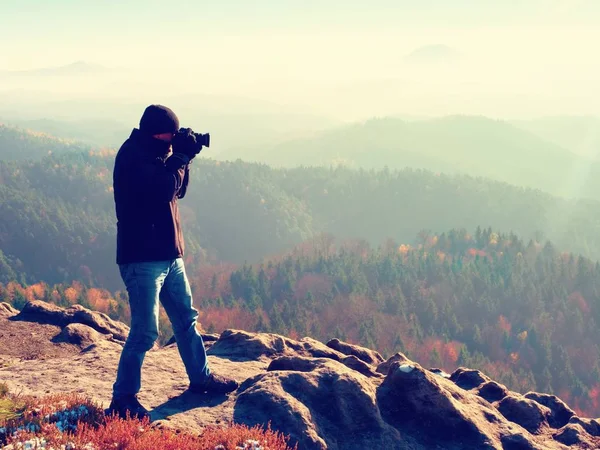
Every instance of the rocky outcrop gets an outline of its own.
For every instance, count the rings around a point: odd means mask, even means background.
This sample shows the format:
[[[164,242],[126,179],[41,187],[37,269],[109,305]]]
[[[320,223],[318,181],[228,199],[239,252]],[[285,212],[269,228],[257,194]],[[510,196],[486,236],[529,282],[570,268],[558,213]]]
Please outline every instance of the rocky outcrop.
[[[16,315],[19,311],[16,309],[11,305],[5,302],[0,302],[0,317],[8,317]]]
[[[384,362],[378,365],[376,369],[377,372],[384,375],[387,375],[392,364],[396,362],[402,363],[409,362],[409,359],[402,353],[398,352],[389,358]]]
[[[112,335],[101,334],[89,326],[78,323],[71,323],[62,329],[62,331],[52,340],[55,342],[63,342],[76,345],[82,348],[86,348],[98,342],[99,341],[112,338]]]
[[[129,327],[122,323],[113,320],[106,314],[90,310],[79,305],[74,305],[65,309],[43,301],[35,300],[27,303],[21,311],[13,319],[57,325],[63,327],[73,323],[78,323],[86,325],[103,334],[111,334],[113,338],[121,341],[125,341],[129,332]]]
[[[368,364],[376,366],[384,361],[384,359],[378,352],[371,350],[355,345],[350,344],[343,342],[336,338],[331,340],[327,342],[327,346],[344,354],[348,355],[352,355],[363,361]]]
[[[554,395],[542,394],[534,392],[530,392],[524,395],[525,398],[530,399],[550,409],[550,413],[547,419],[550,426],[554,428],[560,428],[566,425],[573,416],[575,416],[575,412],[567,406],[564,402]]]
[[[325,344],[310,338],[296,340],[270,333],[253,333],[240,330],[227,330],[213,340],[208,352],[211,371],[232,376],[241,383],[239,389],[226,398],[196,398],[177,394],[187,387],[185,371],[174,343],[148,352],[143,375],[142,402],[153,408],[151,414],[157,426],[167,426],[196,432],[207,426],[234,421],[252,426],[270,424],[272,428],[290,436],[299,449],[413,449],[491,449],[498,450],[600,449],[600,421],[579,417],[558,397],[532,392],[523,395],[509,390],[479,371],[462,367],[449,374],[440,369],[425,369],[399,352],[384,362],[379,353],[334,339]],[[0,318],[0,347],[0,352],[12,350],[11,357],[19,357],[8,340],[13,339],[22,324],[24,336],[32,336],[44,326],[26,320],[57,323],[63,328],[47,325],[46,337],[61,351],[33,366],[30,358],[0,370],[0,378],[26,393],[73,392],[84,393],[107,404],[123,340],[110,338],[114,329],[120,338],[126,337],[126,326],[80,307],[59,308],[41,303],[29,303],[23,313]],[[38,367],[40,374],[32,373],[32,367]]]
[[[546,425],[551,412],[550,409],[532,400],[522,397],[510,395],[502,399],[498,404],[498,410],[509,420],[520,425],[531,433],[538,433],[544,424]]]
[[[234,419],[252,425],[265,423],[270,420],[273,428],[286,430],[302,449],[329,449],[394,448],[400,441],[400,434],[382,418],[377,404],[376,387],[368,378],[337,361],[326,358],[313,358],[297,356],[286,356],[275,359],[269,366],[266,373],[258,376],[242,385],[236,401]]]

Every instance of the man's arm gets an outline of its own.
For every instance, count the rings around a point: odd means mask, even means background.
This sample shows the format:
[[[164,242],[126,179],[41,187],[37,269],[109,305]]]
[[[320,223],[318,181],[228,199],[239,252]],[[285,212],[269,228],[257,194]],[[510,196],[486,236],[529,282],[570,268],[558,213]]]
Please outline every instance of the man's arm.
[[[184,177],[182,183],[182,185],[178,193],[178,198],[181,198],[180,199],[184,197],[187,191],[187,188],[189,181],[190,164],[188,163],[185,167],[184,171],[185,171]]]
[[[171,202],[179,193],[184,183],[186,168],[190,159],[186,155],[179,153],[175,153],[170,156],[164,164],[158,159],[154,160],[142,160],[134,170],[136,171],[135,180],[138,190],[142,196],[152,198],[160,202]]]

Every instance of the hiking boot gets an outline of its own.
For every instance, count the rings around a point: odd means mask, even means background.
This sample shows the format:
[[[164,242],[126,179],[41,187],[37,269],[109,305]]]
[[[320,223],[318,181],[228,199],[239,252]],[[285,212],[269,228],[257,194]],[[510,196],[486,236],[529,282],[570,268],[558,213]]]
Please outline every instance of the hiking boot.
[[[226,394],[236,390],[239,386],[238,382],[232,379],[211,373],[206,381],[202,383],[190,384],[188,391],[197,394],[205,393],[212,394]]]
[[[110,416],[114,414],[118,415],[122,419],[126,419],[128,418],[141,420],[145,418],[150,418],[148,410],[143,406],[140,403],[135,395],[126,395],[112,400],[109,408],[105,411],[105,415]]]

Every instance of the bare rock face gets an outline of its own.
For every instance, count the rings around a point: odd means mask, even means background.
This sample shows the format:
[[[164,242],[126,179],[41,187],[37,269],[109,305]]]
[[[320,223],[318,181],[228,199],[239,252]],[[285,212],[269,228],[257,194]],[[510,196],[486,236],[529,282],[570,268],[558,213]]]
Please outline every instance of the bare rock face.
[[[575,416],[570,419],[569,424],[577,424],[581,426],[585,431],[587,433],[592,436],[600,437],[600,422],[596,419],[592,419],[582,418]]]
[[[10,317],[18,314],[19,312],[18,310],[8,303],[4,302],[0,302],[0,317]]]
[[[509,393],[508,389],[503,385],[494,381],[487,381],[479,386],[477,390],[479,396],[492,403],[500,400],[507,396]]]
[[[324,357],[332,359],[336,361],[341,361],[347,356],[330,348],[320,342],[310,338],[304,338],[299,341],[293,340],[279,335],[267,333],[254,333],[238,330],[226,330],[221,335],[214,345],[209,349],[208,353],[215,356],[224,355],[249,360],[254,360],[264,357],[269,357],[285,355],[301,355],[319,358]]]
[[[377,352],[366,348],[351,344],[346,343],[337,339],[333,339],[328,341],[326,345],[331,348],[346,355],[352,355],[363,361],[368,364],[373,365],[377,365],[384,362],[384,358]]]
[[[410,362],[410,360],[402,353],[398,352],[389,358],[384,362],[378,365],[376,371],[381,374],[387,375],[389,370],[393,363],[397,362],[401,363]]]
[[[524,397],[518,397],[513,395],[509,395],[501,400],[498,405],[498,409],[507,419],[520,425],[531,433],[538,433],[542,427],[547,421],[551,414],[550,409],[534,401]]]
[[[586,437],[586,433],[582,426],[578,424],[569,424],[564,427],[557,433],[554,435],[554,439],[559,442],[565,445],[570,446],[574,446],[586,448],[598,448],[596,447],[592,447],[592,442]]]
[[[478,387],[484,383],[490,381],[490,379],[478,370],[469,369],[461,367],[452,372],[450,379],[457,385],[466,390],[469,390]]]
[[[82,348],[86,348],[95,343],[101,340],[104,340],[112,337],[112,335],[101,334],[94,329],[86,325],[78,323],[71,323],[62,329],[62,331],[54,338],[54,342],[64,342],[76,345]]]
[[[65,309],[49,303],[35,300],[27,303],[19,314],[15,316],[15,320],[22,320],[26,321],[52,324],[64,327],[72,323],[80,323],[86,325],[103,334],[111,334],[113,338],[121,341],[125,341],[129,332],[129,327],[122,323],[113,320],[105,314],[87,309],[80,305],[74,305]]]
[[[417,429],[427,429],[427,432],[419,435],[422,448],[441,446],[450,449],[466,448],[489,449],[500,448],[499,433],[509,434],[510,428],[507,423],[492,406],[474,394],[464,391],[449,380],[431,373],[415,363],[410,364],[395,362],[391,366],[387,376],[378,389],[377,396],[382,416],[386,422],[393,424],[402,435],[411,434]]]
[[[525,398],[533,400],[539,404],[544,406],[550,409],[550,413],[548,420],[549,425],[554,428],[560,428],[566,425],[573,416],[575,416],[575,412],[567,406],[564,402],[554,395],[542,394],[535,392],[530,392],[524,395]]]
[[[301,449],[336,449],[397,448],[400,437],[396,430],[384,421],[379,411],[376,400],[376,388],[367,378],[332,359],[286,356],[274,360],[270,365],[266,374],[258,376],[242,385],[235,406],[234,418],[249,425],[262,424],[270,420],[273,428],[286,430]]]

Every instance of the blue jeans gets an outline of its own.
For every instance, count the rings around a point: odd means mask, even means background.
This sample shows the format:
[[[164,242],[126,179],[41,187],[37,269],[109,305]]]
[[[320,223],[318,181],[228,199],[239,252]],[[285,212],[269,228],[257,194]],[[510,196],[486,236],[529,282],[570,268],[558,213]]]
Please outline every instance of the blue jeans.
[[[128,292],[131,311],[131,328],[126,342],[122,351],[118,367],[116,381],[113,386],[113,398],[137,394],[141,387],[141,369],[146,352],[151,349],[158,336],[159,302],[161,302],[171,322],[180,355],[191,384],[203,383],[210,375],[203,339],[196,329],[197,311],[193,306],[192,295],[182,258],[172,260],[130,263],[119,265],[120,272]]]

